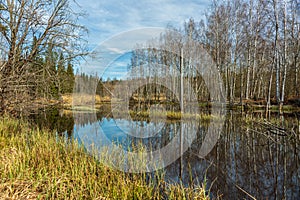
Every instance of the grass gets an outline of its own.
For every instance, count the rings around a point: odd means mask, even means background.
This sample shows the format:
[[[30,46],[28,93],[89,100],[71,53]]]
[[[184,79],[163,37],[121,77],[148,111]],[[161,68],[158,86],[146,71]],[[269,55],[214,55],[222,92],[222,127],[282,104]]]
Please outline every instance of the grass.
[[[212,120],[221,120],[223,119],[219,116],[215,116],[210,114],[200,113],[201,114],[193,113],[182,113],[179,111],[167,111],[165,112],[156,112],[152,113],[152,116],[157,119],[163,119],[165,118],[169,120],[189,120],[193,119],[194,120],[198,120],[202,122],[209,122]],[[143,118],[141,119],[149,118],[150,116],[150,112],[145,110],[135,111],[130,110],[129,113],[130,114],[132,118]],[[121,112],[123,111],[118,111]]]
[[[107,102],[110,102],[111,98],[107,96],[105,97],[101,97],[100,95],[82,94],[63,94],[62,97],[62,101],[64,106],[67,107],[72,107],[73,103],[74,100],[75,102],[75,104],[83,105],[87,104],[96,103],[94,104],[99,104]]]
[[[199,187],[184,187],[180,185],[170,185],[165,182],[162,174],[157,173],[148,180],[145,178],[147,174],[131,174],[115,170],[102,164],[86,153],[84,149],[73,140],[66,141],[66,139],[55,135],[53,132],[37,129],[24,122],[6,117],[1,117],[0,123],[0,199],[201,199],[205,200],[210,198],[206,195],[205,186]]]

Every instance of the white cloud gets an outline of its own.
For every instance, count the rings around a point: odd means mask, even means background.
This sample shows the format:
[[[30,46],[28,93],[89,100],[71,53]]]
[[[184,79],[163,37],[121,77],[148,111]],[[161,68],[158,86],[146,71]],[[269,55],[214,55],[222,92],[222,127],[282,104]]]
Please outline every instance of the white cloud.
[[[124,31],[137,28],[149,26],[150,27],[160,27],[164,28],[170,24],[174,26],[179,27],[188,19],[192,17],[196,20],[201,19],[205,10],[208,8],[209,0],[200,0],[191,1],[193,0],[182,1],[166,0],[162,1],[154,0],[142,0],[144,1],[136,0],[125,1],[115,0],[97,0],[99,1],[91,0],[76,0],[88,14],[87,18],[83,19],[82,21],[91,31],[89,39],[90,43],[98,43],[106,39],[106,38]]]
[[[190,0],[182,1],[166,0],[162,1],[154,0],[132,0],[128,1],[112,0],[76,0],[81,7],[81,8],[87,12],[88,16],[80,21],[89,29],[89,39],[90,47],[96,47],[95,50],[98,51],[101,58],[98,63],[88,64],[81,66],[85,72],[90,71],[99,72],[107,71],[107,63],[117,55],[123,54],[129,50],[132,50],[134,45],[143,43],[145,38],[150,38],[154,35],[159,36],[159,33],[154,29],[149,28],[149,32],[143,29],[140,33],[137,29],[145,27],[156,27],[165,28],[169,25],[179,28],[182,27],[183,23],[192,17],[197,21],[203,18],[204,11],[208,8],[209,0]],[[117,37],[122,37],[122,33],[135,29],[134,34],[123,40]],[[116,72],[109,70],[112,76],[120,75],[119,74],[125,71],[119,68],[123,66],[119,66]],[[110,38],[115,38],[115,40],[110,40]]]
[[[107,50],[111,51],[112,53],[121,54],[125,53],[125,51],[124,50],[112,47],[108,47]]]

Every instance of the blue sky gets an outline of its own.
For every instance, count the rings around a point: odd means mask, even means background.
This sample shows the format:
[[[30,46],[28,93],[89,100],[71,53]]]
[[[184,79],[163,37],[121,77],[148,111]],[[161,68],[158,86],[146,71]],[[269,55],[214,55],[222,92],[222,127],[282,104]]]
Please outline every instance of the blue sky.
[[[203,18],[205,12],[209,9],[210,0],[189,0],[183,1],[164,0],[160,1],[156,0],[132,0],[128,1],[112,0],[76,0],[80,7],[87,13],[86,17],[81,19],[80,22],[88,28],[89,32],[88,40],[90,49],[97,49],[101,51],[99,47],[105,41],[109,40],[113,37],[124,32],[146,27],[154,27],[165,28],[169,25],[176,27],[182,27],[183,23],[192,17],[196,22]],[[105,78],[109,76],[114,77],[118,77],[127,69],[128,56],[121,56],[121,54],[127,52],[117,52],[117,49],[113,49],[118,55],[118,59],[110,63],[109,69],[110,73],[106,73]],[[99,69],[96,74],[102,74],[104,70],[108,66],[97,66]],[[98,57],[108,57],[110,53],[105,51],[99,53]],[[82,64],[81,69],[87,72],[89,67],[88,65]],[[128,41],[132,43],[134,41]]]

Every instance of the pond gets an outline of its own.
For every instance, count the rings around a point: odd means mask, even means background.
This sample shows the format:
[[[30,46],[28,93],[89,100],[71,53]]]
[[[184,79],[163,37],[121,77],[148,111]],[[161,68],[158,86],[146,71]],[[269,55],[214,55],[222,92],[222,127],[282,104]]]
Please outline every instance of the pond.
[[[172,148],[173,153],[182,156],[166,158],[161,158],[163,165],[156,163],[154,165],[163,167],[166,179],[168,183],[201,184],[205,181],[212,197],[220,196],[224,199],[249,199],[253,198],[260,199],[299,199],[300,195],[300,113],[286,113],[280,116],[276,112],[272,114],[269,120],[263,120],[264,112],[241,113],[240,111],[227,110],[225,121],[220,131],[218,139],[210,151],[205,157],[199,156],[199,152],[210,124],[210,120],[206,121],[200,120],[196,123],[192,123],[188,120],[167,120],[163,122],[152,122],[147,119],[114,119],[108,107],[102,106],[97,113],[81,112],[64,112],[54,108],[32,116],[32,120],[40,126],[57,130],[59,134],[69,138],[76,138],[88,151],[99,150],[104,146],[113,144],[119,148],[120,152],[135,152],[134,147],[143,144],[147,152],[159,150],[165,147]],[[194,132],[193,137],[186,139],[187,143],[183,144],[181,135],[190,132]],[[134,136],[139,133],[145,134],[141,139]],[[123,163],[124,170],[129,171],[128,165]],[[122,170],[122,165],[117,165],[117,169]],[[146,135],[154,130],[155,134]],[[173,146],[168,146],[171,142]],[[182,144],[186,147],[181,148]]]

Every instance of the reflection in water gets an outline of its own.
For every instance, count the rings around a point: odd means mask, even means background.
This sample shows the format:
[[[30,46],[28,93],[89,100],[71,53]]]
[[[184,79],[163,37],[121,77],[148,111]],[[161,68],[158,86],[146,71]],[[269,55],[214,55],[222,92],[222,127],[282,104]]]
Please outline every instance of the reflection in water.
[[[111,161],[114,167],[118,169],[130,172],[139,172],[146,171],[150,172],[164,167],[176,161],[189,147],[196,138],[197,129],[199,125],[189,121],[182,123],[178,121],[173,123],[164,123],[162,127],[162,122],[130,121],[123,119],[101,118],[103,119],[90,123],[93,120],[89,120],[87,124],[83,125],[81,119],[85,119],[87,114],[79,113],[74,114],[76,122],[81,122],[79,123],[75,123],[74,133],[74,137],[84,144],[85,148],[90,152],[97,151],[102,160],[103,151],[125,156],[119,159],[117,158],[112,158]],[[133,150],[142,145],[143,147],[143,153],[135,151]],[[143,160],[146,162],[141,165],[136,164],[135,160]],[[141,137],[135,137],[139,133],[143,133]],[[91,119],[97,118],[91,113]],[[144,137],[148,135],[150,137]]]
[[[238,200],[246,195],[237,187],[240,187],[258,199],[263,199],[267,198],[276,199],[297,199],[300,195],[300,184],[299,140],[299,133],[296,129],[297,119],[290,118],[285,120],[281,127],[286,130],[287,136],[278,135],[279,132],[267,123],[256,122],[249,119],[254,116],[244,116],[245,118],[233,113],[229,113],[222,135],[214,150],[205,158],[214,164],[208,169],[207,176],[209,180],[217,179],[213,186],[213,191],[218,189],[226,196],[231,198],[236,197],[239,193]],[[244,119],[249,120],[246,123]]]
[[[136,121],[132,123],[122,119],[113,119],[104,112],[100,113],[96,116],[92,113],[77,113],[73,116],[67,117],[56,112],[50,116],[60,117],[61,123],[48,116],[47,118],[53,126],[61,131],[66,131],[70,132],[70,125],[74,125],[73,136],[86,144],[94,144],[101,141],[101,145],[111,143],[111,141],[122,145],[123,149],[128,150],[128,146],[141,142],[148,147],[147,151],[152,150],[161,149],[170,143],[182,129],[192,131],[196,130],[196,138],[185,138],[185,142],[192,143],[183,156],[165,168],[166,178],[169,183],[182,181],[184,185],[193,184],[201,184],[206,176],[213,198],[221,194],[224,199],[251,199],[249,195],[251,195],[257,199],[297,199],[300,195],[300,130],[299,115],[289,115],[279,118],[275,116],[271,119],[271,123],[266,121],[258,120],[260,113],[242,114],[235,112],[229,111],[227,115],[225,123],[219,139],[217,143],[213,149],[204,159],[199,157],[199,151],[208,129],[209,123],[200,122],[191,125],[189,122],[171,121],[166,122],[161,131],[147,139],[145,138],[136,138],[125,133],[135,130],[139,127],[149,126],[149,122],[143,121]],[[67,128],[62,128],[56,124],[65,123]],[[173,152],[176,154],[181,153],[178,148]],[[116,120],[120,123],[116,127]],[[123,127],[118,127],[122,123]],[[181,143],[178,139],[177,144]],[[187,129],[192,126],[191,130]]]
[[[29,119],[32,123],[36,125],[41,129],[45,129],[56,130],[59,134],[63,134],[69,137],[71,137],[73,133],[74,123],[74,119],[72,115],[66,114],[61,110],[55,107],[50,107],[45,110],[35,114],[29,115]]]

